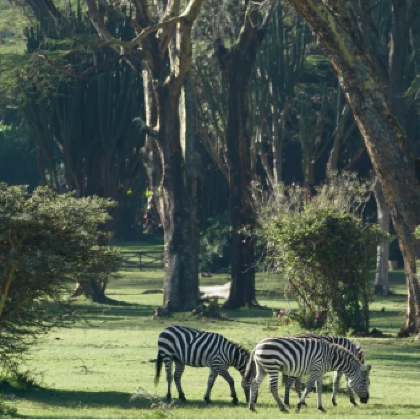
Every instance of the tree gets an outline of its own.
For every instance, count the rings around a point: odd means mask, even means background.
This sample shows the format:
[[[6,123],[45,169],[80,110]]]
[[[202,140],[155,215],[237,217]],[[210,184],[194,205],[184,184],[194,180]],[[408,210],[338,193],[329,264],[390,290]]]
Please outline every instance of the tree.
[[[155,20],[151,8],[146,0],[131,1],[131,6],[136,9],[136,20],[131,22],[136,31],[136,37],[128,43],[122,43],[114,39],[104,24],[103,18],[94,0],[86,0],[89,16],[99,35],[117,51],[138,71],[142,73],[146,113],[146,121],[138,119],[148,138],[142,152],[145,162],[152,190],[163,225],[165,246],[164,251],[165,268],[163,300],[169,310],[176,311],[190,310],[195,307],[198,297],[198,251],[197,210],[197,184],[196,157],[194,151],[194,135],[189,128],[189,120],[193,118],[191,111],[192,98],[189,77],[192,50],[191,37],[191,29],[200,11],[202,0],[190,0],[181,14],[181,0],[167,2],[163,0],[159,2],[158,23],[154,24]]]
[[[255,63],[257,51],[266,35],[270,18],[274,8],[275,2],[270,2],[262,23],[258,26],[258,9],[254,7],[251,2],[245,0],[244,5],[246,7],[243,19],[243,23],[238,38],[230,47],[226,48],[221,38],[216,39],[216,53],[228,93],[228,117],[225,134],[229,172],[229,206],[232,232],[231,239],[231,287],[229,297],[224,306],[231,308],[236,308],[242,306],[251,306],[255,298],[255,254],[254,243],[240,231],[246,226],[252,230],[255,223],[255,217],[252,213],[250,187],[252,179],[251,172],[251,158],[250,154],[251,140],[247,125],[246,102],[252,69]]]
[[[413,233],[420,222],[420,190],[416,179],[414,160],[408,145],[407,137],[389,105],[377,56],[369,39],[364,36],[362,30],[364,22],[359,20],[358,16],[364,16],[363,11],[356,1],[289,0],[290,3],[318,36],[322,47],[332,63],[361,133],[393,218],[404,260],[408,292],[407,316],[399,334],[418,333],[420,330],[420,285],[416,273],[416,256],[420,256],[420,246]]]
[[[115,250],[97,245],[100,236],[108,237],[109,233],[97,228],[109,220],[108,210],[115,204],[110,200],[94,197],[76,199],[70,193],[58,194],[47,187],[38,187],[32,194],[28,194],[26,186],[8,186],[4,183],[0,183],[0,264],[2,268],[0,275],[0,336],[2,343],[0,350],[0,363],[11,363],[33,344],[40,335],[47,332],[52,328],[64,325],[73,318],[66,293],[73,282],[90,282],[94,280],[96,284],[105,285],[113,274],[118,270],[121,259],[120,254]]]
[[[256,232],[265,245],[266,263],[269,270],[280,274],[287,281],[286,294],[297,301],[299,308],[298,313],[294,315],[304,328],[318,328],[327,327],[331,331],[345,335],[351,327],[354,331],[369,332],[369,305],[370,299],[369,272],[377,244],[386,238],[378,225],[370,225],[360,218],[361,210],[370,196],[372,185],[360,183],[356,174],[344,173],[339,176],[335,175],[328,180],[328,184],[315,188],[316,194],[308,196],[308,189],[297,186],[285,187],[280,183],[269,198],[258,188],[253,189],[259,222]]]
[[[113,221],[119,228],[117,233],[121,234],[122,219],[128,219],[128,226],[135,215],[124,211],[131,191],[138,195],[135,186],[140,184],[138,179],[145,175],[138,152],[144,143],[144,136],[139,136],[133,119],[143,113],[143,103],[137,99],[143,94],[141,77],[124,62],[117,62],[115,52],[104,52],[94,46],[93,51],[80,51],[76,54],[69,54],[69,58],[53,59],[78,45],[65,34],[49,38],[39,29],[36,34],[26,29],[29,53],[35,53],[30,66],[22,72],[18,79],[22,108],[34,134],[38,148],[38,161],[45,183],[47,182],[45,171],[49,172],[49,185],[59,191],[76,191],[79,198],[94,195],[115,199],[119,204],[113,211]],[[81,16],[81,11],[77,10],[76,17],[80,22],[72,32],[75,37],[85,37],[91,29],[91,23]],[[124,21],[117,27],[120,34],[129,32]],[[89,73],[95,65],[99,68]]]
[[[135,17],[129,21],[137,36],[130,41],[123,41],[112,34],[106,25],[109,15],[116,11],[106,1],[97,4],[95,0],[85,0],[88,16],[100,37],[104,42],[103,48],[113,50],[120,59],[125,59],[133,69],[142,75],[145,107],[145,122],[140,115],[137,119],[142,131],[147,134],[146,144],[141,153],[149,177],[149,181],[164,228],[165,248],[164,252],[165,268],[163,301],[171,311],[190,310],[195,307],[198,297],[198,236],[196,218],[197,189],[196,156],[194,152],[194,136],[188,128],[187,120],[193,117],[191,113],[191,91],[188,85],[188,76],[191,64],[191,28],[200,11],[202,0],[190,0],[181,14],[181,0],[168,1],[162,0],[158,2],[158,11],[154,12],[146,0],[130,0],[130,10],[136,11]],[[56,16],[55,7],[50,0],[31,0],[28,5],[41,2],[43,8],[48,9],[50,16]]]

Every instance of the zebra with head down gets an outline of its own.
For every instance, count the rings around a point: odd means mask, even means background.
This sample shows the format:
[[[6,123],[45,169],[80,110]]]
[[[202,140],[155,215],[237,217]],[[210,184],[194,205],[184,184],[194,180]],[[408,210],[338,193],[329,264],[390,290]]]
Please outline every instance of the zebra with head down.
[[[293,336],[297,338],[311,338],[324,340],[331,343],[340,345],[351,352],[363,365],[365,363],[364,354],[360,344],[357,342],[344,337],[338,337],[316,334],[307,333],[305,334],[300,334]],[[289,376],[286,381],[284,401],[285,405],[289,405],[289,393],[294,381],[295,384],[295,390],[301,398],[301,378],[296,376],[296,378]],[[337,405],[336,400],[340,380],[343,374],[343,372],[335,371],[334,377],[332,398],[331,399],[333,405]],[[350,387],[347,387],[350,398],[350,402],[354,405],[357,405],[352,391]]]
[[[246,381],[251,379],[253,372],[253,364],[255,364],[256,376],[252,381],[249,408],[254,411],[258,392],[258,388],[265,376],[269,375],[270,389],[281,411],[287,411],[284,406],[278,394],[278,373],[282,372],[290,376],[297,377],[307,373],[308,377],[305,389],[297,405],[297,411],[305,401],[306,397],[316,383],[317,395],[317,408],[323,412],[321,396],[322,390],[322,377],[324,372],[331,371],[338,371],[346,374],[348,386],[354,390],[360,399],[361,403],[367,403],[369,396],[369,377],[370,365],[363,364],[350,352],[341,346],[326,341],[309,338],[266,338],[259,343],[252,352],[244,379]]]
[[[181,326],[172,326],[165,329],[158,338],[158,355],[156,365],[155,386],[158,383],[162,364],[164,362],[168,384],[167,399],[171,401],[171,383],[173,378],[178,391],[180,400],[186,400],[181,384],[181,377],[186,366],[199,367],[210,367],[210,372],[207,389],[204,400],[210,404],[210,394],[218,374],[229,383],[233,403],[237,405],[238,401],[234,385],[234,381],[228,371],[230,365],[238,370],[243,378],[250,355],[248,351],[217,333],[200,331],[192,328]],[[248,381],[241,380],[241,385],[245,393],[246,401],[248,402],[251,380],[253,376],[251,371]],[[172,377],[172,365],[175,361],[175,371]]]

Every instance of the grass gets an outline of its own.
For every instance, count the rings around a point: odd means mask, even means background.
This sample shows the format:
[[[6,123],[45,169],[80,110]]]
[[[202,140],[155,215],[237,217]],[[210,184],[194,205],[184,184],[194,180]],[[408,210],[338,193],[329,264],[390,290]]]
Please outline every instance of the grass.
[[[188,402],[181,403],[175,398],[169,408],[158,398],[166,395],[166,381],[163,373],[158,388],[154,387],[155,366],[148,361],[156,357],[158,335],[166,326],[179,323],[206,330],[218,332],[250,349],[265,336],[286,334],[300,331],[297,326],[279,327],[270,310],[259,309],[226,311],[226,320],[199,319],[187,314],[179,314],[167,319],[153,320],[153,308],[162,303],[162,294],[142,294],[146,289],[162,289],[162,270],[139,271],[133,270],[120,273],[123,276],[108,286],[108,296],[132,304],[124,306],[111,306],[94,304],[84,301],[78,303],[86,312],[89,322],[79,322],[74,328],[54,330],[32,351],[21,370],[37,371],[42,388],[27,390],[0,388],[3,401],[16,408],[19,416],[34,418],[274,418],[282,417],[306,418],[417,418],[420,408],[418,393],[420,385],[420,343],[412,339],[361,339],[368,361],[373,367],[371,378],[371,399],[366,406],[352,408],[344,391],[339,393],[337,409],[331,405],[329,391],[323,394],[323,403],[328,412],[324,415],[316,410],[316,398],[312,393],[307,401],[309,407],[296,414],[293,409],[289,415],[280,414],[272,397],[267,391],[268,381],[263,381],[255,415],[247,409],[240,385],[240,374],[231,368],[240,401],[239,406],[231,406],[228,385],[219,377],[212,392],[213,405],[207,406],[203,400],[207,382],[208,369],[186,368],[183,378],[183,386]],[[403,272],[390,272],[390,283],[393,294],[388,298],[377,298],[372,305],[372,326],[395,335],[402,322],[406,300]],[[259,301],[273,310],[283,308],[288,304],[283,297],[264,299],[264,293]],[[275,285],[272,278],[258,275],[257,290],[271,290]],[[212,278],[202,279],[203,284],[226,283],[226,275],[218,275]],[[145,249],[146,244],[136,244],[125,246],[129,249]],[[296,394],[291,393],[291,404],[297,403]],[[323,382],[330,383],[332,374],[328,374]],[[162,245],[157,242],[151,245],[155,249]],[[178,397],[172,385],[173,396]]]

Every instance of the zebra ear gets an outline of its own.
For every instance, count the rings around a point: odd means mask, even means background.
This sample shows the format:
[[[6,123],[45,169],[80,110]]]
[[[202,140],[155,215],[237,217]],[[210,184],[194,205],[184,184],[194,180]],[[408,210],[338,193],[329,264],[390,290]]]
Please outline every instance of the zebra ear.
[[[369,373],[371,369],[371,365],[368,365],[364,364],[360,366],[360,371],[367,371]]]

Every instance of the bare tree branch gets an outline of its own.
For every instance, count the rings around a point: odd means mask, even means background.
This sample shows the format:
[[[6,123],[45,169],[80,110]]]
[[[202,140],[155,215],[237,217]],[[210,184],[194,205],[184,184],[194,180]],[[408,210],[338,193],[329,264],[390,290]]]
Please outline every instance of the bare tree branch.
[[[186,76],[190,70],[192,58],[192,51],[191,34],[192,26],[200,11],[203,0],[190,0],[189,3],[184,11],[179,17],[179,25],[177,29],[176,40],[176,44],[173,67],[170,75],[164,84],[170,85],[170,89],[172,97],[178,97],[185,80]]]
[[[150,136],[156,138],[158,137],[158,131],[153,129],[146,124],[140,117],[137,117],[133,119],[133,122],[138,124],[140,128],[140,133],[142,133],[144,132]]]

